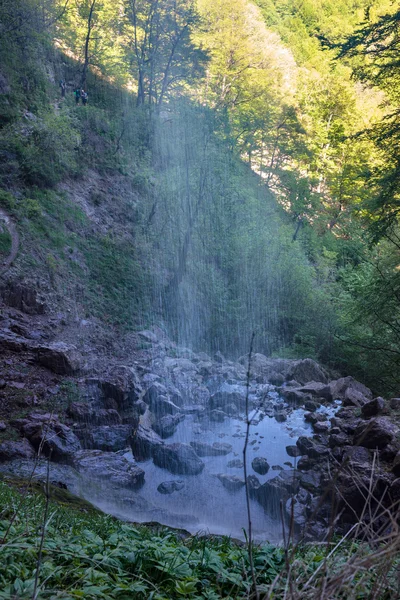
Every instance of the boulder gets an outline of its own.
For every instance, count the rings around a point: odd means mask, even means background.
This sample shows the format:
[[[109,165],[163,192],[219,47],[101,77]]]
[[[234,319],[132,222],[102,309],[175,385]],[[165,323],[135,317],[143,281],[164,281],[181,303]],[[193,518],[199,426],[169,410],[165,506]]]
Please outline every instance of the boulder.
[[[145,472],[135,464],[130,462],[124,457],[112,452],[105,452],[98,450],[81,450],[73,456],[73,465],[79,472],[93,479],[104,480],[115,486],[133,489],[137,489],[144,484],[144,480]]]
[[[46,346],[38,346],[35,351],[37,362],[55,373],[63,375],[70,375],[75,373],[83,367],[82,359],[75,346],[66,344],[62,342],[55,342]]]
[[[50,456],[53,461],[69,462],[74,453],[81,449],[80,441],[70,428],[65,425],[60,423],[54,416],[46,414],[42,415],[38,414],[32,414],[22,426],[21,430],[23,434],[29,441],[36,450],[46,456]]]
[[[329,437],[329,447],[332,448],[340,446],[344,446],[349,445],[351,441],[350,438],[344,433],[343,432],[336,434],[332,433]]]
[[[215,442],[211,445],[206,443],[194,441],[190,442],[191,447],[195,450],[196,454],[201,457],[208,456],[218,456],[225,455],[229,454],[232,450],[232,445],[225,443]]]
[[[110,426],[104,425],[90,428],[75,429],[75,433],[81,442],[82,448],[87,449],[96,449],[108,452],[115,452],[126,449],[129,445],[133,429],[131,425],[122,425]]]
[[[204,468],[204,464],[190,445],[179,443],[168,445],[162,445],[158,446],[154,449],[153,456],[154,463],[160,468],[164,468],[175,474],[180,474],[195,475],[201,472]]]
[[[312,401],[312,395],[308,393],[303,392],[300,388],[285,388],[281,390],[281,394],[289,403],[294,404],[298,406],[302,406],[305,402]]]
[[[247,478],[247,484],[250,496],[254,497],[257,491],[261,486],[261,484],[258,478],[254,475],[249,475]]]
[[[161,417],[169,414],[174,415],[180,412],[179,407],[170,400],[168,399],[167,394],[166,388],[160,384],[156,382],[150,386],[143,398],[144,401],[149,405],[150,409],[157,417]]]
[[[261,457],[257,457],[253,459],[252,463],[252,467],[255,472],[261,475],[263,475],[267,474],[270,468],[270,466],[266,458]]]
[[[303,532],[308,520],[307,513],[307,507],[303,504],[298,501],[299,500],[294,497],[287,499],[285,506],[285,510],[286,516],[291,528],[293,527],[294,531],[298,534]]]
[[[347,462],[351,465],[358,466],[369,466],[371,463],[371,458],[369,450],[367,448],[360,446],[345,446],[343,449],[342,461]]]
[[[326,422],[319,422],[317,421],[313,426],[314,432],[317,433],[326,433],[329,431],[330,427],[329,423],[325,421]]]
[[[369,401],[363,405],[361,410],[363,417],[369,418],[377,415],[382,412],[385,408],[385,402],[383,398],[379,397]]]
[[[345,391],[343,402],[343,406],[347,406],[362,407],[368,402],[368,398],[363,394],[359,391],[350,387]]]
[[[293,457],[297,457],[301,455],[301,450],[296,446],[298,445],[288,445],[290,446],[286,446],[286,451],[289,456]]]
[[[299,391],[305,393],[303,394],[311,395],[315,397],[322,398],[327,401],[331,402],[333,400],[332,391],[330,385],[321,382],[311,381],[299,388]]]
[[[245,485],[245,481],[239,477],[235,475],[222,474],[218,474],[217,476],[219,480],[220,480],[224,487],[230,491],[236,491],[243,487]]]
[[[211,409],[217,409],[224,410],[229,405],[234,405],[240,409],[245,409],[245,402],[246,394],[245,389],[240,386],[229,386],[228,384],[224,384],[224,389],[222,389],[211,396],[209,401],[209,405]]]
[[[152,457],[155,450],[164,443],[159,435],[149,427],[139,425],[137,429],[133,433],[130,439],[130,443],[134,457],[138,461],[145,461]]]
[[[267,511],[278,516],[280,513],[280,501],[286,502],[289,497],[298,492],[300,483],[298,471],[292,470],[280,471],[279,475],[274,478],[269,480],[254,491],[254,496]]]
[[[377,417],[365,422],[361,422],[356,429],[354,433],[354,444],[368,448],[375,449],[381,449],[388,445],[391,442],[398,431],[398,429],[388,418],[382,417]]]
[[[302,455],[306,455],[312,458],[320,458],[325,457],[329,455],[329,450],[325,445],[319,444],[314,440],[304,436],[300,436],[296,443]]]
[[[319,408],[321,407],[321,404],[312,400],[307,400],[304,402],[304,406],[307,411],[314,412]]]
[[[0,462],[4,462],[19,459],[33,459],[36,455],[35,451],[27,439],[23,439],[19,441],[5,441],[0,444]]]
[[[179,424],[185,417],[185,415],[179,413],[174,415],[166,415],[160,418],[157,422],[153,424],[153,429],[160,437],[164,439],[172,436],[175,432]]]
[[[91,405],[79,402],[72,402],[67,411],[68,416],[72,418],[74,421],[81,422],[93,425],[120,425],[122,420],[118,412],[114,409],[100,409],[92,407]]]
[[[319,473],[315,471],[308,471],[310,472],[300,474],[300,485],[305,489],[313,494],[317,494],[321,491],[320,486],[321,477]]]
[[[366,399],[371,400],[373,396],[371,390],[361,383],[356,380],[353,377],[350,376],[342,378],[330,382],[329,385],[330,389],[333,399],[339,399],[344,400],[347,389],[352,389],[362,394]]]
[[[101,390],[105,398],[110,398],[116,401],[119,410],[128,412],[132,405],[138,401],[142,393],[142,389],[137,371],[133,367],[122,365],[117,365],[110,369],[102,379],[95,380],[98,386]]]
[[[226,413],[220,410],[213,410],[209,413],[209,417],[211,421],[218,422],[222,422],[225,420],[226,414]]]
[[[293,362],[286,376],[286,380],[295,380],[303,385],[309,382],[319,382],[327,384],[328,382],[328,376],[325,370],[315,361],[309,358]]]
[[[227,467],[230,468],[239,468],[243,469],[243,461],[239,459],[233,459],[227,463]]]
[[[163,482],[157,487],[157,491],[162,494],[171,494],[176,491],[182,490],[184,486],[184,482],[180,480],[172,480],[174,481],[169,481]]]

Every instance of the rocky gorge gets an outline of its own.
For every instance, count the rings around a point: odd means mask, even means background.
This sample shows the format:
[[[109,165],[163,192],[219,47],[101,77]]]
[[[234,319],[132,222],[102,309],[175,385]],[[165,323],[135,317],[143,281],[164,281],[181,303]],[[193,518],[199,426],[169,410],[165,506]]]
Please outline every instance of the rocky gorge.
[[[245,527],[245,485],[249,489],[256,539],[280,541],[282,534],[282,518],[290,534],[324,540],[332,531],[344,534],[358,523],[381,530],[387,528],[400,503],[400,450],[399,419],[400,399],[375,397],[367,387],[349,376],[341,377],[310,359],[296,360],[270,358],[258,353],[252,353],[248,378],[248,356],[231,361],[218,352],[213,356],[178,346],[159,328],[128,335],[115,346],[112,341],[95,348],[88,343],[72,344],[70,339],[80,340],[75,331],[96,325],[77,323],[67,315],[49,318],[39,312],[3,305],[0,335],[2,375],[0,383],[0,469],[3,475],[46,480],[49,465],[49,481],[89,500],[106,511],[132,521],[155,521],[193,531],[204,530],[238,536]],[[246,395],[249,403],[250,428],[247,483],[243,473],[243,450],[246,420]]]

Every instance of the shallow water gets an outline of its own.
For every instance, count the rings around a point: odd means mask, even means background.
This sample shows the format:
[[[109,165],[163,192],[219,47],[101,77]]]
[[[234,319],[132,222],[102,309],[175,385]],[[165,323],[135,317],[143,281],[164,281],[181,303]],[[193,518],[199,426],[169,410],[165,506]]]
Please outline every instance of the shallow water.
[[[200,531],[228,535],[237,538],[244,538],[243,529],[248,527],[244,486],[237,491],[228,491],[217,477],[220,472],[244,477],[243,468],[231,468],[227,466],[229,461],[243,458],[246,425],[243,418],[226,418],[223,423],[215,423],[206,418],[200,418],[190,415],[180,423],[175,433],[166,443],[199,441],[211,444],[215,442],[224,442],[232,445],[232,451],[225,456],[201,457],[206,466],[200,475],[173,475],[168,471],[158,467],[150,460],[140,463],[146,474],[144,486],[139,490],[139,496],[150,504],[152,508],[150,512],[141,506],[127,506],[127,493],[123,505],[115,498],[99,498],[94,501],[104,509],[123,518],[138,522],[153,520],[172,526],[182,527],[194,533]],[[279,470],[271,469],[275,465],[287,470],[294,467],[296,459],[289,457],[285,446],[294,444],[299,436],[312,434],[311,426],[304,421],[304,410],[299,408],[291,412],[285,422],[279,423],[273,418],[266,416],[260,419],[258,411],[253,411],[248,450],[248,475],[253,474],[263,483],[279,474]],[[256,500],[251,500],[251,510],[254,538],[261,541],[279,542],[282,537],[282,525],[279,519],[273,518]],[[169,495],[162,494],[156,489],[161,482],[179,480],[184,482],[184,488]],[[268,473],[262,476],[254,472],[250,464],[255,456],[266,457],[271,468]],[[132,453],[124,454],[129,460],[133,460]]]

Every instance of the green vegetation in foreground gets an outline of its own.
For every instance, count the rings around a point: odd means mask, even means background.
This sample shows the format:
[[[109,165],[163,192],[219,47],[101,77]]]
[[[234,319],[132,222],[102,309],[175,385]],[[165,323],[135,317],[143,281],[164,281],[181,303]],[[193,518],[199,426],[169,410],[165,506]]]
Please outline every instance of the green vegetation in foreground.
[[[46,505],[45,497],[31,487],[27,493],[20,481],[0,482],[0,590],[0,599],[44,598],[126,599],[139,598],[165,600],[175,598],[212,599],[248,598],[251,593],[251,574],[246,548],[228,538],[200,537],[196,536],[183,539],[181,533],[164,528],[157,531],[150,527],[127,524],[99,512],[88,504],[73,497],[63,490],[54,489],[48,508],[42,555],[40,562],[37,592],[34,597],[35,577]],[[372,590],[379,591],[379,599],[396,597],[394,578],[399,559],[391,557],[387,547],[371,551],[365,544],[345,542],[338,545],[335,553],[329,546],[303,546],[289,552],[291,587],[290,598],[316,598],[324,584],[328,586],[330,598],[367,598]],[[288,583],[284,549],[265,544],[254,549],[254,561],[260,598],[282,598]],[[332,555],[325,563],[327,553]]]

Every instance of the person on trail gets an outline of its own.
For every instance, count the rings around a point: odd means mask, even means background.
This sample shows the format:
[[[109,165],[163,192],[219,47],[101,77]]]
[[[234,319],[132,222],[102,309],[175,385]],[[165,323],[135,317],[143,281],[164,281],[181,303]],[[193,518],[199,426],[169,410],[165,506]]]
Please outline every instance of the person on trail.
[[[81,92],[80,88],[77,88],[74,93],[75,95],[75,100],[77,105],[79,104],[81,96]]]
[[[88,100],[88,95],[83,89],[81,90],[82,104],[85,105],[86,105]]]
[[[61,95],[64,99],[65,96],[66,90],[66,84],[65,80],[61,79],[60,82]]]

